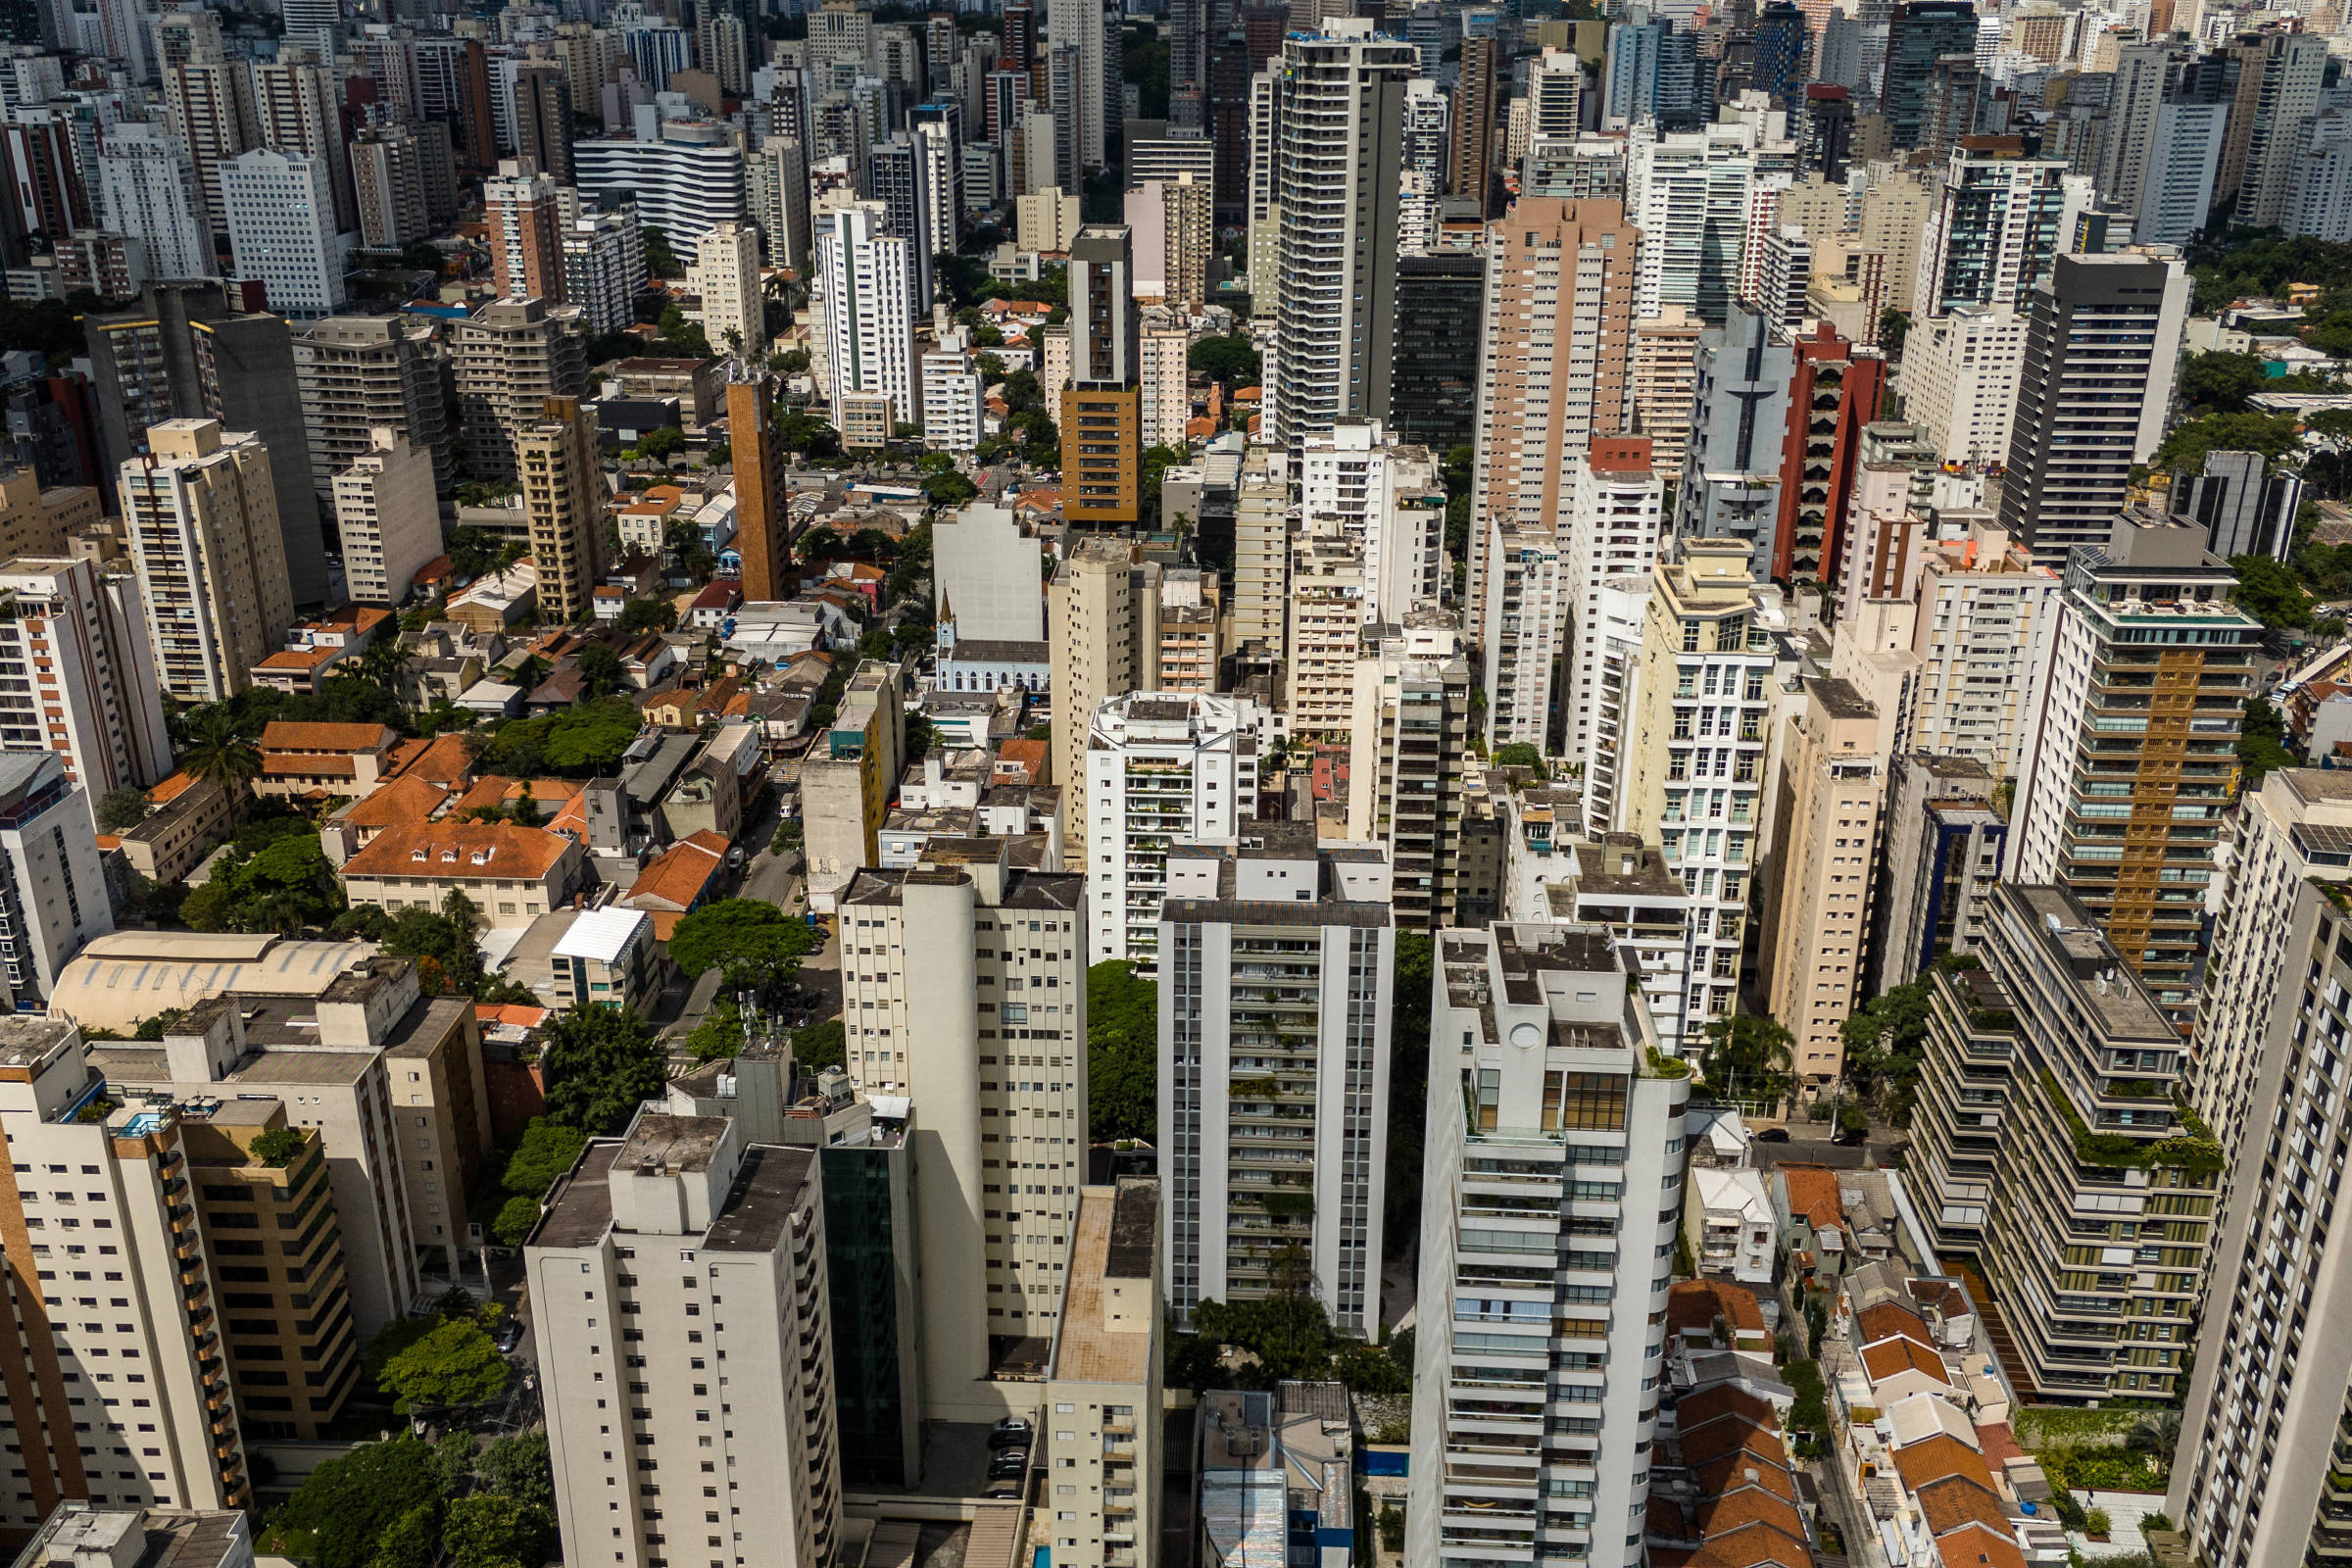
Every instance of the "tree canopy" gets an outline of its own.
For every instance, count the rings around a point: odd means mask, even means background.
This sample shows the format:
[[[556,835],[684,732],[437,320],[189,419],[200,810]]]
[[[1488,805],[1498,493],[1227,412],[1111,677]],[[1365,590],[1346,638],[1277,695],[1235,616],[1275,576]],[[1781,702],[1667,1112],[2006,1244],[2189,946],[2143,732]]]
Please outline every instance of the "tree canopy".
[[[449,1505],[442,1541],[456,1568],[534,1568],[548,1559],[555,1538],[554,1518],[547,1508],[510,1496],[486,1494],[464,1498]]]
[[[1786,1028],[1770,1017],[1742,1014],[1710,1023],[1700,1070],[1705,1081],[1722,1094],[1770,1102],[1783,1102],[1792,1091],[1793,1039]]]
[[[2252,355],[2221,352],[2192,355],[2182,365],[2180,379],[2180,398],[2184,409],[2202,413],[2241,413],[2247,410],[2249,397],[2261,390],[2268,374],[2262,360]]]
[[[1418,1237],[1426,1113],[1430,1019],[1435,974],[1435,940],[1426,932],[1399,928],[1395,935],[1396,948],[1390,1076],[1388,1161],[1384,1233],[1391,1255],[1399,1255]]]
[[[407,1516],[421,1509],[436,1539],[440,1491],[428,1446],[405,1434],[390,1441],[361,1445],[346,1454],[320,1463],[274,1514],[261,1540],[265,1550],[294,1556],[318,1568],[370,1568],[379,1541],[398,1523],[413,1532]]]
[[[2245,702],[2240,737],[2235,749],[2241,770],[2241,789],[2255,789],[2267,772],[2298,765],[2297,760],[2287,748],[2284,716],[2272,705],[2259,697]]]
[[[2184,475],[2201,474],[2208,452],[2227,450],[2255,451],[2274,463],[2300,446],[2300,434],[2292,417],[2246,413],[2212,414],[2186,421],[2168,433],[2154,455],[2153,466],[2160,470]]]
[[[1237,330],[1227,335],[1205,337],[1194,343],[1188,353],[1188,368],[1224,384],[1229,389],[1259,384],[1262,377],[1261,357],[1244,330]]]
[[[2311,597],[2286,566],[2267,556],[2242,555],[2230,558],[2230,564],[2238,579],[2231,597],[2240,608],[2271,629],[2299,629],[2309,627],[2314,620]]]
[[[544,774],[587,778],[612,771],[641,729],[641,718],[634,706],[624,698],[610,697],[540,717],[510,720],[488,734],[476,761],[481,770],[517,778]]]
[[[669,956],[683,973],[696,977],[716,966],[731,990],[749,986],[768,994],[792,983],[802,958],[817,947],[817,938],[804,921],[792,917],[774,905],[747,899],[726,899],[690,913],[678,922],[668,943]]]
[[[622,1131],[641,1101],[660,1096],[666,1081],[663,1058],[650,1024],[641,1013],[603,1006],[585,1006],[564,1014],[543,1029],[540,1064],[547,1083],[545,1094],[549,1119],[595,1136]]]
[[[1156,1130],[1157,985],[1134,976],[1132,963],[1120,959],[1092,964],[1087,973],[1089,1132],[1095,1142],[1153,1138]]]
[[[249,851],[233,843],[204,884],[191,890],[180,905],[180,919],[197,931],[272,932],[289,935],[329,924],[345,906],[341,883],[325,857],[317,828],[296,818],[274,819],[275,834],[265,845]]]
[[[134,787],[122,787],[109,792],[98,800],[95,810],[97,828],[103,833],[119,833],[136,826],[144,820],[147,809],[147,802],[144,792]]]
[[[510,1368],[489,1335],[472,1319],[444,1321],[384,1361],[377,1386],[394,1396],[394,1410],[404,1412],[473,1403],[494,1397],[506,1388]]]

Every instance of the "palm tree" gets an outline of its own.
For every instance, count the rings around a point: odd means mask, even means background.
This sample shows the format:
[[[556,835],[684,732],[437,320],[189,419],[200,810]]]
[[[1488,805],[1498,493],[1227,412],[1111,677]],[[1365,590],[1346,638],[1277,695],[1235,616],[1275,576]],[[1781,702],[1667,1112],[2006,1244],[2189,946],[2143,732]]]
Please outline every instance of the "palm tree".
[[[2168,1473],[2181,1435],[2182,1419],[2180,1411],[2157,1408],[2140,1415],[2128,1432],[2126,1442],[2127,1447],[2148,1453],[2153,1467],[2160,1476]]]
[[[412,651],[401,645],[396,635],[379,636],[364,650],[358,662],[358,671],[361,677],[375,684],[388,693],[396,694],[399,678],[414,658]]]
[[[220,784],[227,795],[232,817],[241,814],[249,785],[262,771],[262,758],[257,746],[240,729],[231,711],[217,706],[201,711],[191,728],[190,743],[181,759],[184,767],[195,778]]]

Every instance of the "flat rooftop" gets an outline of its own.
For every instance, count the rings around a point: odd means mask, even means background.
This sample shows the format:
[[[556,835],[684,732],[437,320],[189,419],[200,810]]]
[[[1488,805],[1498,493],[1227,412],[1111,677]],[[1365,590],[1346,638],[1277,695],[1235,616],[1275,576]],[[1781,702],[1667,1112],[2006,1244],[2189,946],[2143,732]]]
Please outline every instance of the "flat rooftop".
[[[2103,1037],[2155,1041],[2176,1049],[2181,1045],[2180,1033],[2077,899],[2060,887],[2041,885],[2005,885],[2000,893],[2024,906],[2034,922],[2036,934],[2054,962],[2051,970],[2069,987],[2080,1009],[2097,1021]]]
[[[727,1118],[640,1113],[631,1126],[616,1162],[621,1169],[638,1170],[650,1164],[665,1174],[709,1171],[717,1146],[728,1128]]]
[[[747,1150],[723,1206],[705,1235],[702,1247],[710,1250],[770,1252],[781,1244],[794,1211],[808,1200],[810,1181],[821,1152],[811,1147],[756,1145]]]
[[[1155,1321],[1146,1300],[1139,1331],[1113,1331],[1104,1326],[1104,1279],[1148,1278],[1157,1239],[1158,1196],[1156,1181],[1130,1180],[1110,1192],[1082,1188],[1063,1308],[1050,1375],[1055,1380],[1139,1385],[1148,1382],[1156,1348]]]

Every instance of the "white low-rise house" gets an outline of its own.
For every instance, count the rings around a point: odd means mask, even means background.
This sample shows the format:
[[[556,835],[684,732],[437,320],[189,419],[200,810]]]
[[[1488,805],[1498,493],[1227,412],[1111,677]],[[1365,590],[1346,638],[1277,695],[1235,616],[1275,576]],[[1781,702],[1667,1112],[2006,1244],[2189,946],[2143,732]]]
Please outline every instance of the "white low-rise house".
[[[1774,1278],[1778,1229],[1763,1173],[1747,1168],[1694,1168],[1686,1198],[1686,1236],[1692,1241],[1695,1263],[1701,1275],[1727,1277],[1744,1284],[1769,1285]]]
[[[552,956],[553,990],[568,1009],[597,1004],[631,1011],[650,999],[657,973],[653,915],[640,909],[612,907],[581,913],[556,945]]]
[[[858,626],[838,606],[819,600],[746,603],[736,613],[734,631],[725,638],[725,647],[745,657],[778,662],[817,649],[843,649],[856,645]]]
[[[957,637],[954,619],[941,623],[938,636],[937,690],[956,692],[991,692],[1011,687],[1034,693],[1046,692],[1050,686],[1051,663],[1050,645],[1045,641],[1025,642]]]
[[[482,679],[468,688],[457,699],[457,706],[476,713],[493,717],[515,717],[521,715],[526,696],[524,689],[519,686]]]

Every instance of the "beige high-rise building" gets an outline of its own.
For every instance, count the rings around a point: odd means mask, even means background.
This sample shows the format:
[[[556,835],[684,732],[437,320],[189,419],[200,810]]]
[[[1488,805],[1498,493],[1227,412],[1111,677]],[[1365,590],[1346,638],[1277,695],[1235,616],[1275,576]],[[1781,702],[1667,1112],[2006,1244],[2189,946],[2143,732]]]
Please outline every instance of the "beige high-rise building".
[[[1082,1187],[1070,1245],[1063,1312],[1046,1381],[1041,1458],[1055,1492],[1033,1516],[1042,1531],[1051,1519],[1053,1562],[1076,1568],[1131,1568],[1154,1560],[1159,1527],[1162,1367],[1161,1187],[1157,1179],[1130,1177],[1109,1186]]]
[[[914,868],[859,870],[839,900],[848,1072],[863,1090],[914,1097],[924,1375],[932,1419],[990,1419],[1031,1407],[1034,1383],[994,1384],[992,1342],[1055,1336],[1087,1147],[1086,877],[1026,871],[1010,865],[1010,839],[933,840]]]
[[[415,318],[332,317],[305,324],[293,334],[293,353],[314,481],[322,501],[331,503],[334,476],[374,448],[374,431],[391,428],[429,454],[437,489],[447,493],[455,484],[455,464],[444,394],[439,323]]]
[[[1182,328],[1146,328],[1139,333],[1138,361],[1141,397],[1141,445],[1147,450],[1155,445],[1185,447],[1192,411],[1189,383],[1190,333]],[[1057,401],[1058,388],[1047,396]]]
[[[1105,702],[1132,692],[1156,690],[1158,678],[1160,566],[1136,561],[1133,545],[1118,537],[1090,536],[1080,539],[1048,584],[1046,613],[1055,710],[1054,782],[1062,786],[1065,843],[1083,843],[1086,825],[1085,782],[1088,728],[1093,714]]]
[[[188,147],[211,231],[217,241],[227,236],[227,223],[221,184],[222,167],[256,145],[250,78],[242,64],[222,59],[217,42],[186,63],[164,69],[166,118],[174,135]]]
[[[346,232],[359,226],[349,151],[338,112],[338,86],[334,70],[321,65],[313,49],[281,47],[274,61],[258,61],[251,67],[256,144],[283,151],[297,151],[326,160],[338,230]]]
[[[365,126],[354,135],[348,150],[361,242],[370,248],[400,250],[432,234],[424,147],[413,125]]]
[[[714,352],[759,356],[764,353],[767,340],[761,285],[760,232],[753,224],[728,221],[718,223],[702,235],[689,285],[700,297],[704,331]]]
[[[114,1506],[244,1507],[251,1501],[239,1417],[220,1347],[212,1263],[189,1191],[189,1170],[176,1114],[124,1108],[84,1118],[106,1088],[105,1075],[87,1059],[79,1027],[69,1019],[14,1015],[0,1021],[0,1135],[17,1174],[0,1183],[0,1219],[24,1287],[0,1298],[14,1343],[0,1426],[10,1442],[13,1479],[0,1480],[0,1500],[12,1529],[27,1530],[67,1498]]]
[[[1651,439],[1654,470],[1670,487],[1679,483],[1688,440],[1692,406],[1698,337],[1706,325],[1682,305],[1664,305],[1657,318],[1635,323],[1629,369],[1630,431]]]
[[[1617,201],[1527,198],[1490,225],[1468,580],[1471,624],[1484,624],[1489,532],[1502,520],[1549,528],[1563,513],[1569,460],[1587,454],[1594,437],[1619,434],[1626,428],[1638,251],[1642,239]]]
[[[392,606],[406,600],[416,571],[441,553],[443,545],[430,454],[397,431],[380,427],[372,432],[371,450],[335,477],[333,498],[350,599],[362,604]]]
[[[1433,608],[1413,612],[1402,625],[1377,624],[1362,627],[1351,718],[1348,838],[1382,844],[1392,868],[1392,906],[1399,929],[1431,930],[1471,922],[1461,918],[1463,780],[1472,677],[1452,610]]]
[[[1365,595],[1363,549],[1358,542],[1334,534],[1302,537],[1293,542],[1288,635],[1284,650],[1292,733],[1299,742],[1346,744],[1350,731]]]
[[[93,803],[115,789],[154,785],[172,772],[172,754],[162,708],[157,668],[137,582],[115,568],[103,571],[90,561],[24,556],[0,561],[0,600],[9,610],[0,619],[0,662],[15,662],[27,673],[0,692],[0,749],[46,749],[62,756],[68,777],[82,786]]]
[[[1254,643],[1268,658],[1285,645],[1291,533],[1294,516],[1282,455],[1265,448],[1251,448],[1244,457],[1236,509],[1234,559],[1234,594],[1227,647],[1240,651]]]
[[[176,417],[148,426],[148,453],[123,463],[120,477],[122,507],[133,563],[146,602],[149,636],[165,691],[182,703],[219,702],[248,687],[251,667],[276,650],[294,614],[269,452],[253,433],[224,434],[215,419]]]
[[[496,293],[504,299],[565,302],[562,250],[564,220],[556,179],[516,160],[504,160],[497,175],[484,183],[484,208]]]
[[[547,398],[541,421],[521,432],[517,440],[518,466],[532,557],[537,569],[538,606],[542,619],[569,621],[586,613],[602,574],[607,511],[594,414],[573,397]]]
[[[1215,251],[1211,185],[1185,171],[1170,181],[1160,182],[1163,217],[1165,301],[1197,311],[1207,299],[1209,263]]]
[[[67,551],[69,538],[74,531],[102,521],[102,501],[97,489],[84,486],[43,487],[31,467],[12,467],[0,472],[0,559],[17,555],[62,555]]]
[[[1774,865],[1766,869],[1763,944],[1767,1012],[1792,1034],[1792,1067],[1804,1094],[1816,1096],[1838,1081],[1842,1064],[1841,1027],[1857,1000],[1869,939],[1875,847],[1886,781],[1887,759],[1880,753],[1879,712],[1851,684],[1839,679],[1807,679],[1803,705],[1781,739],[1784,776],[1780,789],[1786,816],[1775,832]]]
[[[823,1568],[837,1560],[842,1487],[834,1387],[824,1206],[816,1149],[749,1144],[733,1119],[642,1111],[620,1139],[596,1139],[553,1191],[524,1250],[559,1521],[571,1555],[639,1568],[679,1559],[728,1568]]]
[[[1876,168],[1862,198],[1858,238],[1860,248],[1883,251],[1885,298],[1900,302],[1912,299],[1926,232],[1939,211],[1939,196],[1916,173]]]
[[[1811,246],[1818,249],[1848,229],[1852,198],[1844,181],[1832,182],[1819,172],[1813,172],[1781,191],[1778,218],[1779,224],[1800,228]]]
[[[463,440],[468,465],[477,478],[513,478],[515,474],[516,444],[523,429],[540,421],[548,398],[578,398],[587,395],[587,368],[580,312],[576,307],[553,306],[536,299],[496,301],[458,324],[454,333],[455,382],[463,422]]]

